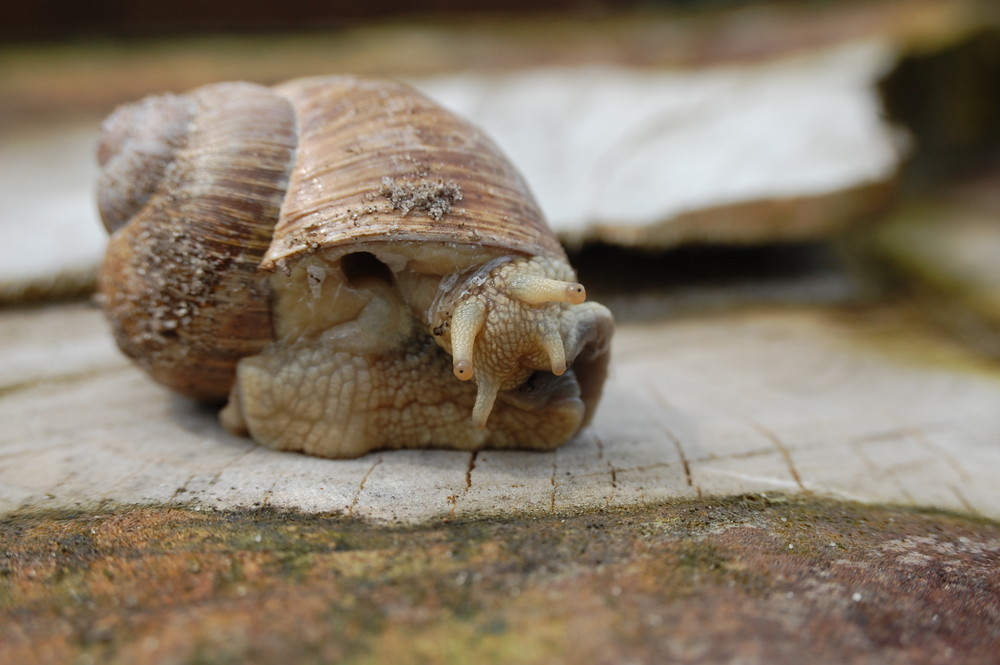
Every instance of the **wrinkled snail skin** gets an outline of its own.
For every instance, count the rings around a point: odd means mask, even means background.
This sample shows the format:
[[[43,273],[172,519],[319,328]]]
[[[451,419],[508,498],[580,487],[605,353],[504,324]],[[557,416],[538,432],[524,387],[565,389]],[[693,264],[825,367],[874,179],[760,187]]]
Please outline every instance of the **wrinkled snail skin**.
[[[401,83],[342,76],[297,80],[272,88],[243,83],[215,84],[182,95],[153,97],[119,109],[106,122],[98,153],[102,168],[98,199],[102,217],[112,235],[99,280],[100,298],[120,348],[158,381],[186,395],[206,401],[228,402],[219,417],[226,427],[269,447],[328,457],[355,457],[377,449],[434,447],[473,450],[488,448],[551,449],[567,441],[593,417],[607,371],[613,321],[606,307],[585,300],[585,292],[518,172],[482,132]]]

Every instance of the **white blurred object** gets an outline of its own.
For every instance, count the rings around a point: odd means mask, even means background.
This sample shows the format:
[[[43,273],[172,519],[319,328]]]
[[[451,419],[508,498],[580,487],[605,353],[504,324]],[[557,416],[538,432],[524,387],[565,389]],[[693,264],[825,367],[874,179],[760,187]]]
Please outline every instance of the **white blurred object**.
[[[887,43],[869,41],[771,62],[686,71],[642,71],[613,68],[563,68],[516,72],[499,76],[469,74],[412,81],[422,91],[483,127],[504,149],[523,172],[555,230],[563,237],[578,240],[593,238],[597,226],[639,226],[662,223],[684,212],[742,202],[824,194],[894,178],[900,160],[901,144],[898,134],[883,120],[875,83],[894,61],[894,52]]]
[[[768,62],[693,70],[639,70],[619,68],[554,68],[485,75],[473,73],[427,78],[410,82],[451,109],[474,121],[492,135],[520,168],[558,234],[567,242],[590,240],[635,244],[648,242],[650,228],[668,226],[682,214],[738,203],[825,195],[894,179],[900,158],[899,136],[883,121],[874,84],[894,59],[892,47],[882,42],[863,42]],[[92,201],[96,170],[93,153],[99,123],[97,121],[23,134],[9,131],[0,140],[0,245],[9,251],[0,265],[0,300],[13,299],[28,289],[70,290],[66,286],[92,277],[106,240]],[[811,216],[810,224],[838,228],[843,220]],[[752,240],[778,232],[766,226]],[[746,221],[737,213],[734,226]]]
[[[77,122],[55,127],[33,127],[26,131],[6,131],[0,138],[0,246],[6,251],[0,266],[0,301],[20,299],[28,291],[48,292],[57,295],[78,290],[80,284],[89,283],[103,252],[107,236],[98,218],[93,194],[97,175],[94,153],[98,124],[95,120],[84,126]]]

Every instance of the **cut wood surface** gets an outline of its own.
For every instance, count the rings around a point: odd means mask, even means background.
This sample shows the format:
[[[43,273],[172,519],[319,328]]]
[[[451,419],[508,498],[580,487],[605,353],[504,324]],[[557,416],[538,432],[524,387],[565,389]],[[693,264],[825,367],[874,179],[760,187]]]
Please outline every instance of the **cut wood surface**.
[[[894,309],[854,311],[839,307],[761,308],[688,315],[620,326],[615,340],[613,373],[595,423],[574,441],[552,453],[503,452],[387,451],[344,462],[271,451],[225,433],[212,412],[160,389],[117,353],[98,311],[82,303],[0,313],[0,423],[0,508],[94,505],[99,502],[180,503],[208,508],[271,506],[340,514],[382,522],[416,522],[453,517],[550,513],[636,505],[664,499],[779,490],[948,509],[998,518],[1000,507],[996,470],[1000,465],[1000,370],[924,331]]]

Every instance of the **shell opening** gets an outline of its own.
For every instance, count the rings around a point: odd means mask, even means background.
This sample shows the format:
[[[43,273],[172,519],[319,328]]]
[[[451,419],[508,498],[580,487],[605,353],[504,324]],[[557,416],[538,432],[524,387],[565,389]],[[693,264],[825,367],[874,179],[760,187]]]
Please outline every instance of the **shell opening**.
[[[355,252],[342,256],[341,265],[347,283],[351,286],[356,287],[372,280],[378,281],[391,285],[395,280],[391,269],[370,252]]]

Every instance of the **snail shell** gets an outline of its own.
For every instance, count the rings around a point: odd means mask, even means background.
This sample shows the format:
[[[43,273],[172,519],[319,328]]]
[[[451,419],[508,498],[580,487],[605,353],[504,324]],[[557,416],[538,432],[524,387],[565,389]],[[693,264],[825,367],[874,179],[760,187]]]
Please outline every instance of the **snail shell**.
[[[330,457],[354,457],[375,449],[412,447],[553,449],[571,437],[593,417],[606,373],[613,320],[605,307],[589,301],[520,175],[484,133],[402,84],[344,76],[297,80],[272,88],[245,83],[218,83],[183,94],[152,97],[118,109],[105,123],[98,153],[101,169],[98,204],[111,238],[99,279],[100,298],[120,348],[161,383],[198,400],[229,401],[220,416],[224,426],[270,447]]]

